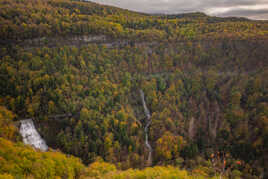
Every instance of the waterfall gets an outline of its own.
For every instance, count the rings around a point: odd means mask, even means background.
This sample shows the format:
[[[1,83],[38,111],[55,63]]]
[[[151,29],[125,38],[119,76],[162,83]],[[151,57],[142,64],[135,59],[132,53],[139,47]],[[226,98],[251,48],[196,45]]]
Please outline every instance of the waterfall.
[[[147,165],[149,165],[149,167],[152,163],[152,150],[153,152],[151,145],[149,144],[148,137],[148,129],[150,126],[152,121],[151,120],[151,115],[149,109],[148,110],[145,100],[144,93],[141,89],[140,92],[140,94],[142,101],[145,114],[147,118],[146,124],[144,129],[145,133],[145,144],[149,152],[149,155],[147,161]]]
[[[25,144],[30,145],[37,149],[40,149],[42,151],[47,151],[48,149],[48,147],[46,143],[41,137],[40,135],[37,131],[31,118],[26,120],[21,120],[20,123],[21,123],[20,128],[20,133],[23,138],[24,145]]]

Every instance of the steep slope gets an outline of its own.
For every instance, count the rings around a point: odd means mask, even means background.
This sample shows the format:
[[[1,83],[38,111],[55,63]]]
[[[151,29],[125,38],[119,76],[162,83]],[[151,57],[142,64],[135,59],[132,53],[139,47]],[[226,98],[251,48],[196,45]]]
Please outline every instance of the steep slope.
[[[18,132],[15,126],[16,123],[13,121],[14,115],[13,113],[0,105],[0,178],[4,179],[23,178],[47,179],[62,178],[68,178],[83,179],[88,178],[92,179],[107,178],[134,178],[148,177],[152,178],[156,177],[167,178],[171,178],[178,177],[188,179],[196,178],[194,179],[202,178],[208,174],[204,173],[200,173],[198,169],[194,172],[192,174],[176,167],[162,167],[148,168],[145,170],[135,170],[131,169],[126,171],[117,170],[115,165],[104,162],[100,159],[87,167],[82,164],[80,159],[74,157],[69,155],[63,155],[60,151],[50,150],[46,152],[42,152],[38,150],[34,150],[32,147],[25,145],[21,142],[14,142],[19,139]]]

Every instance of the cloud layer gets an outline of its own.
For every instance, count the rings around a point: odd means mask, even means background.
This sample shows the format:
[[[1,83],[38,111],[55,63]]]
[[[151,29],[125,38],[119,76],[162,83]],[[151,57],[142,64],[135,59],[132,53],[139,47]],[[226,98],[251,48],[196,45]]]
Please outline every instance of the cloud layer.
[[[90,0],[98,3],[112,5],[123,8],[137,11],[141,12],[152,13],[164,13],[169,14],[191,12],[204,12],[210,15],[225,17],[228,16],[236,16],[245,17],[253,19],[268,20],[268,0]]]

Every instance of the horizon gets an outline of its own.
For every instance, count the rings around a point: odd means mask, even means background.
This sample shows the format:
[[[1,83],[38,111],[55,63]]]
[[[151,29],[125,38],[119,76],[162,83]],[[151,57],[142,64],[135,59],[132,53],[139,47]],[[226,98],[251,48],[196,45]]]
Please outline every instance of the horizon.
[[[268,20],[268,0],[224,0],[221,2],[215,2],[211,0],[201,0],[197,2],[193,0],[189,0],[187,2],[180,0],[154,0],[156,1],[142,0],[131,1],[125,0],[86,0],[100,4],[114,6],[120,8],[126,9],[142,13],[153,14],[163,14],[167,15],[176,14],[190,13],[201,12],[207,14],[205,15],[220,17],[242,17],[254,20]]]

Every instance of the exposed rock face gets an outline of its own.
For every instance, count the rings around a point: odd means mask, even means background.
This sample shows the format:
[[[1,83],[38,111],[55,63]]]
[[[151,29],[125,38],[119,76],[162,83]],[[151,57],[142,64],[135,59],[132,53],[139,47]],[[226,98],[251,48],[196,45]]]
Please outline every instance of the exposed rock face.
[[[40,149],[42,151],[47,151],[48,149],[48,147],[46,143],[41,137],[39,133],[37,131],[32,120],[33,119],[26,119],[28,120],[24,120],[20,121],[21,125],[20,126],[20,133],[23,138],[24,145],[25,144],[30,145],[37,149]]]
[[[83,41],[88,43],[91,42],[99,42],[104,41],[106,40],[106,36],[104,35],[94,35],[96,36],[92,35],[90,36],[85,35],[83,36],[77,36],[73,37],[73,40]]]

